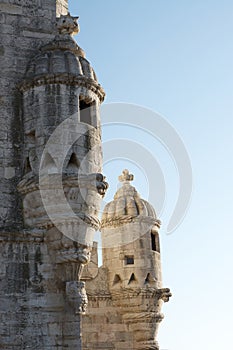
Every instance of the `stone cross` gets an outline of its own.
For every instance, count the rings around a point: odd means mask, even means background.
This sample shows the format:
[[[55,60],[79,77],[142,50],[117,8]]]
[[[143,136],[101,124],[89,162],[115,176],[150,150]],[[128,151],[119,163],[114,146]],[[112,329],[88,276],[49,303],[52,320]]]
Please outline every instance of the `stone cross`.
[[[121,174],[118,178],[118,180],[121,182],[129,182],[134,180],[134,175],[129,173],[129,170],[126,169],[122,171],[122,176]]]

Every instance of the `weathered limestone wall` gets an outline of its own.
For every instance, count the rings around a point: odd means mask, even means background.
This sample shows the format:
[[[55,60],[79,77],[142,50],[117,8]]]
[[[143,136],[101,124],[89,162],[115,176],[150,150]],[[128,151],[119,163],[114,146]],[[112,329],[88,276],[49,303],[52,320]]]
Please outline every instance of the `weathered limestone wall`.
[[[74,114],[78,114],[79,108],[79,95],[84,89],[79,87],[62,84],[49,84],[41,86],[35,87],[25,92],[23,97],[24,127],[24,147],[23,158],[24,168],[23,175],[28,172],[25,168],[26,159],[28,159],[28,164],[33,172],[38,174],[42,154],[45,146],[50,136],[60,124],[70,116]],[[102,164],[101,141],[99,131],[83,123],[78,125],[76,132],[77,141],[74,136],[74,142],[67,156],[67,161],[63,162],[67,165],[72,152],[77,157],[77,161],[83,166],[87,164],[89,168],[83,169],[83,173],[96,173],[101,171]],[[92,99],[97,99],[94,93],[88,92]],[[88,155],[88,162],[83,161]],[[62,151],[58,156],[58,158],[62,156]],[[70,137],[70,133],[67,133],[67,138]],[[58,165],[59,159],[55,159]],[[68,141],[70,140],[63,140],[63,143]],[[60,162],[65,161],[62,158]],[[71,130],[75,133],[75,129]]]
[[[156,339],[160,322],[162,321],[163,317],[161,313],[161,308],[164,301],[168,301],[170,294],[169,289],[160,289],[147,287],[139,288],[131,287],[125,288],[109,287],[109,273],[108,269],[101,267],[97,276],[91,281],[86,281],[86,287],[88,298],[88,305],[86,314],[82,318],[82,336],[83,350],[105,350],[109,349],[120,350],[130,349],[139,350],[151,349],[158,350],[159,348]]]
[[[89,296],[89,301],[87,314],[83,316],[82,321],[83,350],[96,350],[94,349],[102,350],[115,349],[113,350],[128,349],[134,349],[132,346],[133,343],[132,336],[123,323],[122,317],[113,305],[111,299],[107,297],[102,297],[90,298]]]
[[[112,297],[109,290],[108,269],[102,267],[99,268],[97,276],[92,280],[86,281],[86,288],[88,296],[88,305],[86,315],[82,316],[82,338],[83,350],[98,349],[102,350],[113,349],[120,349],[120,344],[128,339],[129,341],[124,349],[132,349],[132,336],[126,333],[126,328],[123,322],[122,318],[117,309],[113,304]]]
[[[15,85],[20,82],[24,75],[26,67],[29,61],[35,54],[39,47],[53,37],[54,28],[56,13],[56,1],[26,0],[0,0],[0,63],[1,67],[0,88],[0,123],[1,127],[0,136],[0,188],[1,196],[0,219],[0,227],[12,227],[21,223],[20,206],[20,201],[17,193],[16,186],[21,176],[21,151],[22,147],[21,118],[20,104],[21,96]]]
[[[0,219],[0,228],[12,227],[21,223],[20,205],[20,200],[16,190],[16,186],[21,177],[22,171],[22,166],[21,153],[22,147],[21,112],[20,107],[21,95],[15,85],[22,80],[28,63],[36,53],[39,47],[51,40],[54,36],[56,13],[64,13],[67,6],[68,1],[58,1],[56,6],[56,0],[0,0],[0,63],[1,67],[0,88],[0,188],[1,196]]]
[[[23,350],[28,349],[49,350],[62,349],[66,348],[71,349],[81,349],[80,328],[80,315],[75,315],[74,309],[69,304],[65,295],[65,281],[67,277],[64,273],[64,266],[60,265],[56,267],[53,260],[54,258],[48,251],[47,245],[45,241],[45,232],[41,231],[27,232],[7,233],[1,235],[0,240],[3,241],[0,247],[1,262],[0,269],[0,347],[5,350]]]
[[[17,186],[23,176],[25,163],[24,158],[25,142],[22,119],[23,113],[22,95],[18,87],[24,76],[29,62],[38,52],[39,48],[54,38],[55,30],[56,11],[63,11],[67,3],[63,1],[62,7],[56,7],[56,0],[0,0],[0,64],[1,68],[0,87],[0,233],[0,254],[1,258],[0,271],[0,348],[7,350],[13,350],[36,349],[40,350],[71,349],[81,349],[80,324],[80,316],[79,307],[82,303],[82,284],[77,281],[77,274],[80,264],[76,263],[72,264],[66,255],[61,264],[55,261],[54,251],[50,246],[55,241],[63,253],[72,247],[75,255],[77,250],[73,245],[73,241],[68,241],[62,237],[48,231],[31,229],[26,231],[22,229],[21,201]],[[36,114],[36,110],[31,109],[31,113]]]

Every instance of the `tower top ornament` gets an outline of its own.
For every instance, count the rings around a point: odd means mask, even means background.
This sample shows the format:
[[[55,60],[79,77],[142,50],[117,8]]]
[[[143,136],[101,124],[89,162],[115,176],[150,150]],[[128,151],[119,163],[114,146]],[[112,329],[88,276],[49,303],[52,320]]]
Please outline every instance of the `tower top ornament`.
[[[126,169],[122,171],[122,176],[121,174],[118,178],[118,180],[121,182],[129,182],[134,180],[134,175],[129,173],[129,171],[130,170]]]
[[[79,18],[78,16],[76,17],[71,16],[69,12],[67,15],[62,15],[58,18],[57,19],[57,24],[56,22],[57,28],[60,34],[67,34],[74,35],[78,34],[80,30],[79,25],[77,22]]]

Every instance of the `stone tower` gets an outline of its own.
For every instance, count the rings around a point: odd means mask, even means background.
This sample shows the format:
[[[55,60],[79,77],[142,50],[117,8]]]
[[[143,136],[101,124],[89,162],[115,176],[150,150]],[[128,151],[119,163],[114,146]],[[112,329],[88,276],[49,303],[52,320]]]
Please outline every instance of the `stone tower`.
[[[89,262],[94,233],[99,227],[98,213],[101,199],[108,186],[101,174],[102,160],[99,107],[104,98],[104,91],[98,83],[95,73],[82,50],[71,37],[79,32],[78,19],[67,14],[67,1],[15,0],[10,1],[0,0],[1,40],[0,54],[2,67],[0,96],[1,106],[1,116],[0,151],[1,162],[0,254],[1,258],[0,277],[0,310],[1,316],[0,333],[2,349],[81,349],[80,315],[85,311],[87,302],[84,283],[81,278],[83,267]]]
[[[141,198],[136,190],[130,183],[133,179],[133,175],[129,174],[129,170],[124,170],[119,179],[123,186],[115,193],[114,200],[106,205],[102,216],[101,227],[103,251],[103,264],[94,278],[84,274],[83,277],[86,281],[86,286],[89,302],[88,311],[83,319],[83,337],[84,349],[113,349],[117,350],[126,349],[134,349],[141,350],[150,349],[159,350],[158,344],[156,339],[159,325],[163,318],[161,311],[163,302],[167,302],[171,294],[169,288],[162,288],[161,264],[160,257],[159,234],[160,223],[152,206],[146,201]]]
[[[72,350],[141,349],[158,349],[156,338],[159,323],[162,319],[161,308],[163,301],[169,301],[170,290],[162,288],[159,236],[160,223],[152,206],[140,197],[136,190],[130,183],[134,177],[126,171],[119,177],[123,185],[117,192],[113,201],[106,206],[101,223],[98,218],[101,200],[108,186],[102,173],[102,156],[100,106],[104,99],[105,94],[83,50],[77,45],[72,36],[79,33],[78,17],[72,17],[68,12],[68,0],[0,0],[0,62],[1,66],[0,87],[0,198],[0,348],[7,350],[34,349],[43,350],[68,349]],[[103,247],[103,265],[98,268],[97,242],[93,242],[94,233],[101,228]],[[87,310],[87,294],[90,304]]]

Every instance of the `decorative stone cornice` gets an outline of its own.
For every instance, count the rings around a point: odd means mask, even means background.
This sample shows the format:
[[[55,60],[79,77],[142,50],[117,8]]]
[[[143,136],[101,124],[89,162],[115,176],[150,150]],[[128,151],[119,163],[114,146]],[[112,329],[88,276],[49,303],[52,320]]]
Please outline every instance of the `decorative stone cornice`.
[[[67,232],[72,232],[72,233],[76,230],[78,230],[81,222],[82,222],[95,230],[99,230],[100,228],[100,223],[97,217],[91,216],[84,213],[80,213],[72,217],[68,217],[67,219],[61,219],[63,218],[57,219],[53,219],[53,222],[46,218],[45,221],[39,223],[36,225],[35,223],[35,227],[42,229],[46,229],[47,230],[56,227],[63,232],[64,232],[65,229]]]
[[[54,221],[50,227],[55,226],[62,232],[69,231],[67,232],[71,232],[75,231],[75,226],[79,227],[80,223],[80,219],[82,221],[89,226],[95,228],[93,229],[98,230],[100,226],[100,223],[98,218],[84,213],[78,213],[80,214],[75,214],[77,215],[73,217],[69,217],[66,219],[57,219],[57,222],[55,219]]]
[[[123,319],[125,323],[132,323],[145,322],[145,323],[149,322],[153,320],[153,322],[159,323],[164,319],[164,315],[160,313],[150,312],[133,312],[135,313],[130,312],[132,313],[127,313],[123,314]]]
[[[32,242],[35,243],[40,243],[44,242],[45,238],[46,231],[42,229],[36,229],[28,230],[24,229],[26,230],[14,231],[1,231],[0,234],[0,243],[3,242],[9,242],[7,243],[18,241],[16,242],[23,243],[28,243]]]
[[[89,90],[95,93],[102,103],[105,97],[105,93],[101,85],[96,82],[95,81],[84,76],[79,76],[66,73],[63,73],[58,75],[58,74],[54,75],[52,74],[37,76],[33,78],[23,80],[18,86],[19,90],[23,92],[35,87],[44,85],[53,84],[62,84],[72,86],[84,87]]]
[[[115,228],[129,223],[138,222],[142,222],[146,223],[150,225],[157,226],[158,228],[159,229],[161,225],[161,221],[157,219],[157,220],[154,219],[150,217],[146,217],[141,215],[134,216],[128,215],[124,215],[113,217],[109,219],[102,219],[101,224],[101,228],[111,227],[111,228],[115,227]]]
[[[135,350],[159,350],[159,346],[157,342],[152,340],[151,341],[141,342],[136,343],[134,347]]]
[[[144,288],[122,288],[122,287],[118,290],[113,290],[112,289],[111,294],[114,300],[139,297],[140,296],[146,298],[154,298],[161,299],[165,302],[169,301],[169,299],[172,295],[169,288],[164,288],[160,289],[148,287]]]
[[[112,298],[111,294],[109,294],[104,292],[100,293],[102,292],[95,293],[87,292],[88,300],[90,301],[105,300],[111,300]]]

